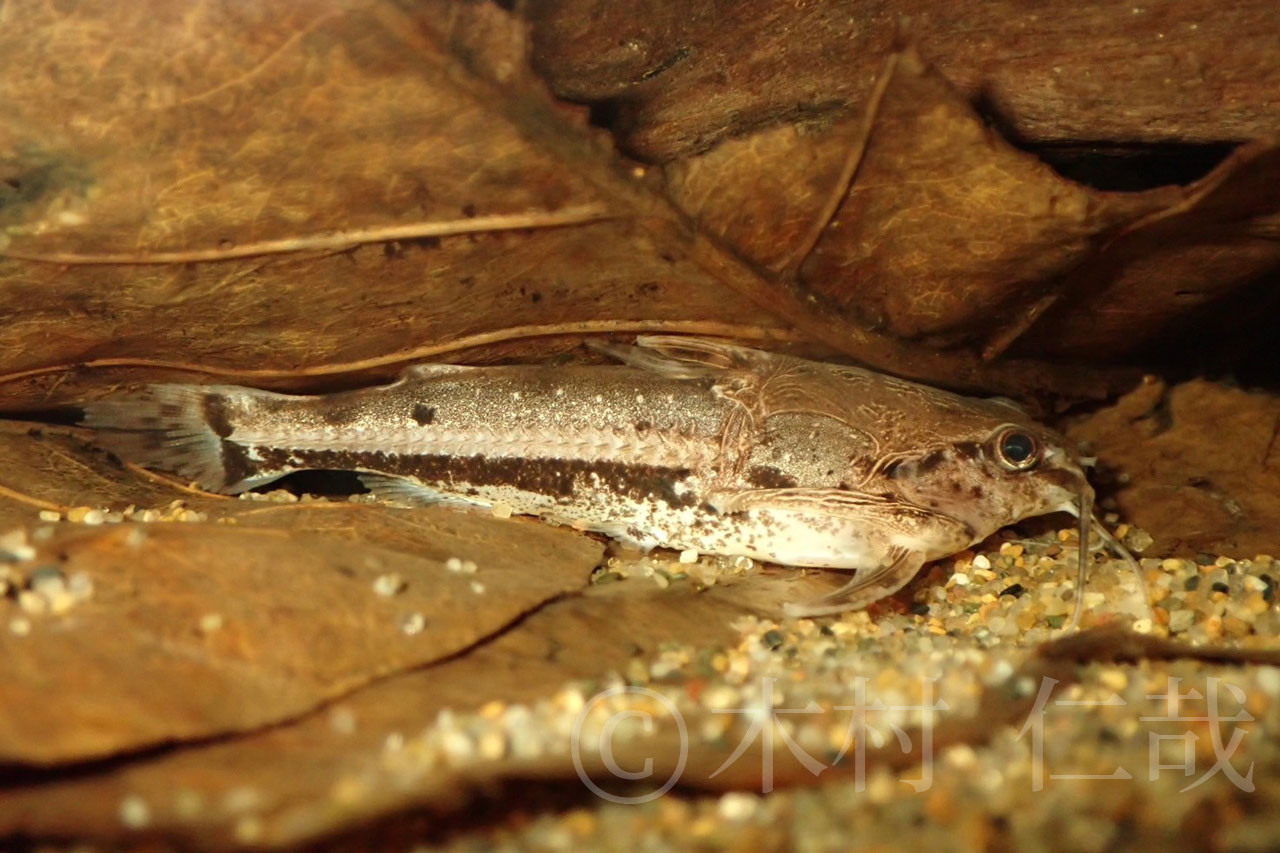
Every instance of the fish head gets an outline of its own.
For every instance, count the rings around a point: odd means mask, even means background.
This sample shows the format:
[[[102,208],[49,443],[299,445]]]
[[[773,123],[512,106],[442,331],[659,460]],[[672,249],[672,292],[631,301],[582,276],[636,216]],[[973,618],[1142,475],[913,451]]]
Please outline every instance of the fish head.
[[[1000,528],[1026,518],[1062,511],[1075,515],[1091,513],[1094,492],[1087,479],[1081,459],[1069,440],[1060,434],[1025,418],[1011,419],[1006,416],[984,424],[974,424],[953,437],[911,453],[905,453],[886,468],[897,493],[905,500],[965,523],[973,531],[973,541],[979,541]]]

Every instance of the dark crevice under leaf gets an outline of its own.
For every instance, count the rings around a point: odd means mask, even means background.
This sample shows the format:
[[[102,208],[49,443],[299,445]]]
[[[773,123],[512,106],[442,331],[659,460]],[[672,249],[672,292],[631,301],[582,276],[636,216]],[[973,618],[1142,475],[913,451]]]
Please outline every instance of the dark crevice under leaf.
[[[1225,160],[1238,143],[1230,142],[1183,145],[1179,144],[1121,144],[1100,141],[1019,146],[1050,165],[1059,175],[1097,190],[1117,192],[1136,192],[1169,185],[1188,185],[1205,176]]]

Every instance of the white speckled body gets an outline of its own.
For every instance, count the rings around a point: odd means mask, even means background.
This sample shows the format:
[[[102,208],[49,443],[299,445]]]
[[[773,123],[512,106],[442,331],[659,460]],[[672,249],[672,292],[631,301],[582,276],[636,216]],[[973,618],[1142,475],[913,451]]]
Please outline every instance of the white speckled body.
[[[512,510],[603,533],[647,548],[658,546],[756,558],[790,565],[860,569],[857,605],[901,586],[922,563],[957,551],[1018,519],[1064,508],[1088,485],[1062,440],[1007,403],[966,398],[856,368],[824,364],[697,339],[648,338],[636,349],[615,350],[627,365],[460,367],[429,364],[410,369],[393,385],[316,397],[297,397],[232,386],[151,386],[142,396],[88,405],[85,422],[125,457],[190,476],[206,487],[235,493],[304,468],[359,470],[373,491],[396,500],[507,504]],[[1007,471],[994,444],[1012,428],[1030,438],[1040,456],[1033,470]]]

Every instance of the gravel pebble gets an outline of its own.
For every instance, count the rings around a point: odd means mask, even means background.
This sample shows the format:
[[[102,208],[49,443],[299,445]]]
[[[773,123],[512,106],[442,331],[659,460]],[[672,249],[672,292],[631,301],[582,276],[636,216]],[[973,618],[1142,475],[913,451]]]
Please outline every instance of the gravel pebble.
[[[372,588],[376,595],[389,598],[393,597],[404,591],[407,586],[407,581],[399,573],[390,573],[377,576],[372,583]]]
[[[415,636],[422,633],[425,629],[426,625],[426,619],[424,615],[418,612],[414,612],[406,615],[400,620],[400,630],[406,635],[411,636]]]
[[[529,705],[491,701],[476,709],[445,710],[421,730],[376,732],[367,772],[335,788],[335,803],[358,804],[380,785],[398,792],[433,783],[450,767],[469,773],[478,763],[565,756],[577,732],[587,744],[609,728],[615,748],[673,727],[675,709],[690,736],[732,747],[773,710],[796,711],[776,717],[776,729],[825,765],[851,744],[849,707],[860,688],[876,705],[875,724],[883,744],[896,745],[895,732],[916,732],[929,713],[923,692],[946,705],[935,714],[958,718],[983,713],[989,692],[1031,700],[1043,683],[1020,674],[1031,650],[1066,625],[1078,596],[1085,605],[1083,627],[1115,622],[1198,645],[1218,641],[1241,648],[1274,642],[1280,623],[1268,601],[1273,560],[1141,559],[1140,566],[1157,607],[1150,619],[1135,577],[1124,563],[1100,554],[1082,591],[1075,587],[1078,536],[1070,529],[1016,541],[1006,533],[940,563],[891,603],[822,619],[781,619],[746,615],[732,624],[737,636],[722,648],[695,648],[674,641],[630,660],[621,672],[559,686]],[[1146,782],[1150,733],[1177,734],[1137,720],[1140,713],[1157,714],[1169,676],[1203,690],[1206,669],[1189,661],[1160,665],[1083,665],[1080,682],[1055,691],[1043,717],[1044,766],[1052,772],[1105,774],[1122,762],[1135,781],[1059,782],[1034,793],[1029,734],[1019,738],[1017,725],[996,724],[979,739],[946,747],[923,794],[906,784],[921,768],[900,772],[872,762],[861,779],[834,773],[812,787],[699,795],[688,789],[631,807],[601,801],[585,808],[531,815],[496,831],[487,846],[472,836],[451,849],[688,849],[842,849],[851,838],[864,849],[1030,849],[1049,840],[1064,850],[1125,846],[1116,825],[1145,842],[1152,827],[1191,825],[1199,802],[1226,803],[1217,820],[1234,820],[1229,788],[1205,786],[1202,797],[1178,796],[1186,781],[1179,772]],[[593,583],[651,582],[685,595],[754,570],[753,561],[656,553],[609,557],[593,576]],[[1224,670],[1241,685],[1260,730],[1249,734],[1247,756],[1267,761],[1280,719],[1280,667]],[[127,797],[119,809],[124,825],[140,829],[151,821],[146,801]],[[422,613],[401,615],[398,630],[414,636],[427,628]],[[474,574],[475,564],[455,556],[444,563],[449,573]],[[1264,814],[1280,797],[1272,792],[1253,809],[1235,809],[1241,815]],[[253,813],[243,815],[260,837],[272,819]],[[375,589],[398,586],[384,574],[374,581]]]
[[[151,811],[147,801],[136,795],[130,795],[122,799],[118,808],[119,819],[126,828],[133,830],[145,829],[151,822]]]

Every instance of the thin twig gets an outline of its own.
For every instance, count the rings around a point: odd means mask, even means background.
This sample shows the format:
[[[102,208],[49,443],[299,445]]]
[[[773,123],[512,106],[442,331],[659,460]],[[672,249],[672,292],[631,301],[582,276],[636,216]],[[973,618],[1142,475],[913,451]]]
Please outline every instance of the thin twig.
[[[62,505],[35,498],[4,486],[0,484],[0,497],[8,498],[14,500],[42,509],[52,510],[60,512],[65,512],[66,508]]]
[[[282,379],[339,375],[422,360],[437,355],[524,338],[572,335],[660,332],[782,342],[802,341],[800,334],[781,329],[697,321],[624,320],[620,321],[587,321],[571,323],[519,326],[461,337],[445,343],[430,345],[399,353],[348,362],[294,369],[251,369],[229,368],[163,360],[121,357],[51,365],[0,375],[0,385],[48,374],[81,369],[126,368],[164,369],[227,378],[254,379]]]
[[[555,211],[528,211],[515,214],[499,214],[458,219],[344,230],[255,242],[226,247],[173,251],[129,253],[47,253],[11,251],[0,252],[0,257],[31,262],[67,265],[154,265],[225,261],[255,256],[322,250],[345,249],[364,244],[510,230],[560,227],[596,221],[608,217],[608,208],[601,202],[570,207]]]
[[[201,497],[212,498],[227,500],[232,498],[227,495],[207,491],[170,477],[165,476],[127,461],[124,466],[133,473],[142,477],[179,491]]]
[[[775,266],[776,271],[790,278],[794,278],[833,220],[849,193],[863,160],[873,128],[886,92],[898,65],[900,54],[894,51],[888,58],[869,95],[869,99],[858,127],[858,134],[849,151],[839,177],[822,209],[811,224],[804,237],[786,260]]]
[[[989,362],[1001,356],[1034,325],[1041,315],[1059,300],[1062,295],[1060,289],[1043,296],[1030,306],[1021,312],[1015,320],[992,336],[982,351],[982,359]]]

